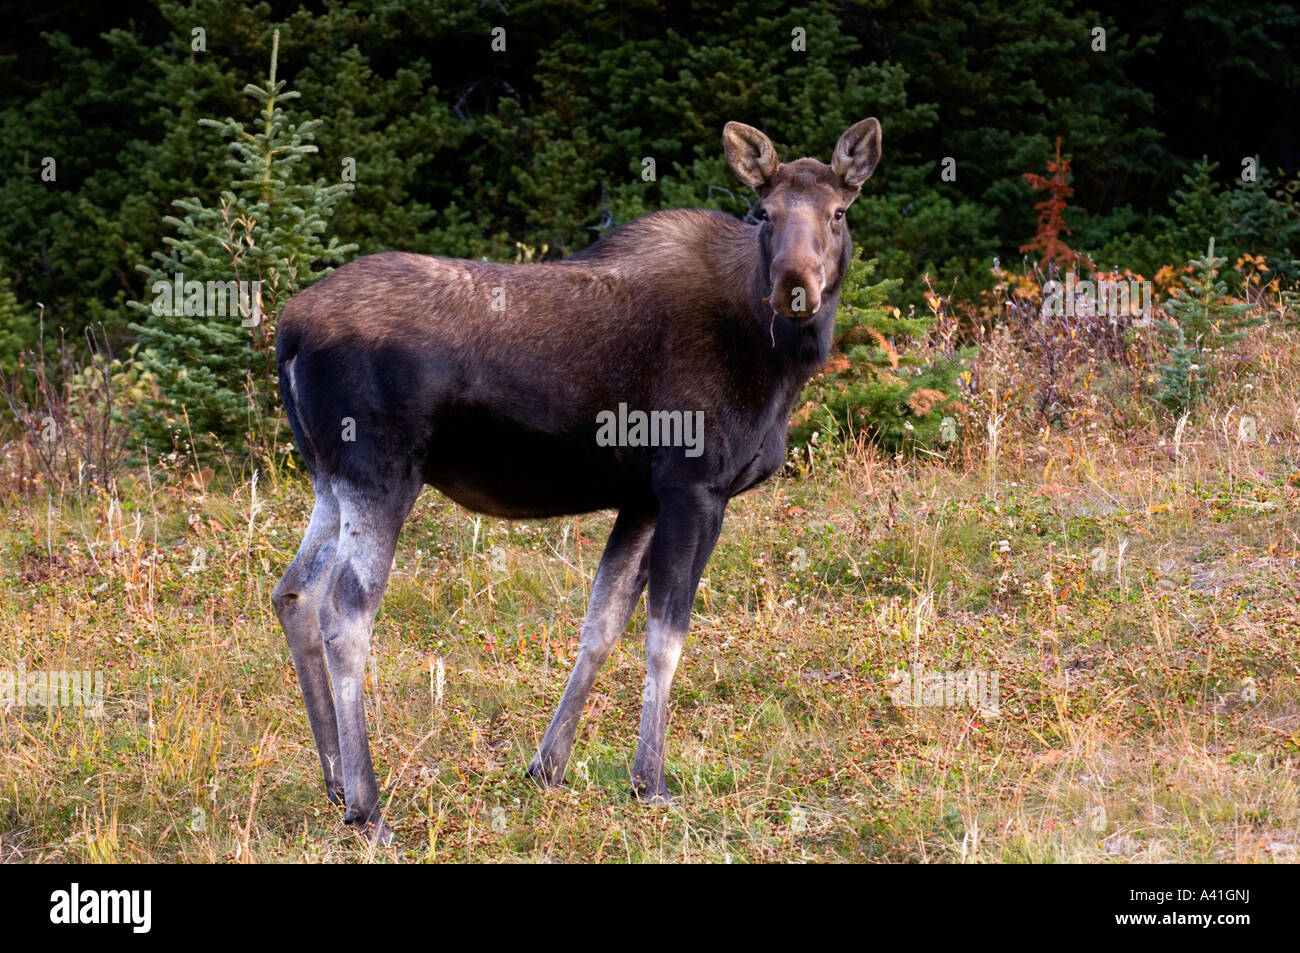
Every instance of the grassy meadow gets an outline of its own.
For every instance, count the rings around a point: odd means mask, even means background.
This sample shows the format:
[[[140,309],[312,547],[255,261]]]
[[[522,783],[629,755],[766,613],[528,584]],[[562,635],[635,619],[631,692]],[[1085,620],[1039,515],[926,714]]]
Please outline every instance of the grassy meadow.
[[[1092,358],[1080,362],[1066,427],[1036,427],[1020,409],[1027,380],[1010,355],[985,342],[980,394],[968,402],[961,440],[947,451],[892,456],[850,439],[792,453],[785,474],[734,502],[698,598],[691,636],[674,686],[667,762],[676,806],[649,810],[627,796],[643,677],[643,608],[599,679],[578,734],[566,790],[544,794],[523,776],[574,660],[579,626],[611,514],[518,524],[478,518],[428,490],[407,525],[375,632],[369,680],[372,749],[396,844],[377,849],[350,832],[326,797],[294,673],[269,597],[307,522],[311,490],[291,466],[253,475],[203,470],[178,453],[121,478],[114,493],[8,489],[0,531],[0,667],[104,672],[103,711],[15,704],[0,708],[0,859],[11,862],[508,862],[512,861],[1295,862],[1300,853],[1300,333],[1279,327],[1252,332],[1235,369],[1197,413],[1178,425],[1148,409],[1123,376]],[[997,695],[990,704],[910,705],[898,701],[901,671],[996,675]]]

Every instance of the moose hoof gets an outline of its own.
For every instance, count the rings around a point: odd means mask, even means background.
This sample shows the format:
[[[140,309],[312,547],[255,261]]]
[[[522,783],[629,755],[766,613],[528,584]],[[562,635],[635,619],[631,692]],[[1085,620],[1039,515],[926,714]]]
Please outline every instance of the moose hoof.
[[[539,760],[534,759],[525,771],[525,775],[530,778],[543,790],[563,789],[567,786],[564,781],[563,774],[545,769]]]
[[[333,785],[327,784],[326,787],[327,798],[333,804],[342,806],[345,802],[345,793],[342,785]]]
[[[635,780],[628,792],[644,805],[651,807],[671,807],[675,805],[675,800],[665,787],[651,789]]]
[[[392,845],[394,841],[394,834],[391,828],[385,821],[381,820],[377,825],[372,824],[368,825],[365,834],[366,838],[372,843],[381,847],[387,847]]]
[[[370,844],[381,847],[391,846],[394,840],[394,835],[390,826],[382,818],[376,822],[370,822],[363,824],[350,821],[350,825],[356,833],[364,837]]]
[[[393,832],[378,809],[365,813],[350,809],[344,819],[345,823],[371,843],[380,846],[389,846],[393,841]]]

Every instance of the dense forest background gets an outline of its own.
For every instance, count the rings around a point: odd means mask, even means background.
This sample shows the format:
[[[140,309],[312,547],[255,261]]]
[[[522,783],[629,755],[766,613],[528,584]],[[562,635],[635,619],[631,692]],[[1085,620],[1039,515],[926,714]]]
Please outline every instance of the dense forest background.
[[[182,360],[213,376],[270,373],[266,361],[223,366],[221,353],[242,347],[233,330],[152,324],[130,302],[148,302],[151,280],[183,268],[199,277],[221,247],[176,249],[220,222],[221,194],[255,178],[258,155],[239,153],[240,129],[258,129],[264,103],[244,87],[266,81],[274,30],[279,30],[278,79],[300,96],[278,100],[276,141],[262,144],[284,164],[273,211],[264,203],[249,218],[279,215],[281,233],[300,245],[289,292],[350,255],[393,249],[514,260],[570,255],[621,223],[659,207],[704,206],[746,215],[753,197],[725,167],[719,133],[726,120],[739,119],[768,131],[785,156],[827,156],[840,132],[861,117],[877,115],[884,126],[884,162],[849,215],[853,234],[897,305],[920,307],[928,287],[970,300],[996,283],[996,262],[1019,262],[1042,225],[1027,173],[1042,173],[1059,146],[1071,163],[1054,195],[1061,239],[1096,268],[1146,276],[1204,253],[1210,236],[1227,261],[1262,255],[1274,278],[1296,279],[1300,145],[1294,125],[1300,74],[1300,15],[1289,5],[1235,2],[1149,4],[892,0],[835,4],[626,2],[383,0],[337,3],[136,0],[108,5],[52,1],[5,6],[0,55],[0,365],[11,370],[43,327],[80,343],[89,327],[114,355],[145,343],[162,392],[185,395]],[[240,400],[209,383],[189,394],[213,412],[203,427],[233,430]]]

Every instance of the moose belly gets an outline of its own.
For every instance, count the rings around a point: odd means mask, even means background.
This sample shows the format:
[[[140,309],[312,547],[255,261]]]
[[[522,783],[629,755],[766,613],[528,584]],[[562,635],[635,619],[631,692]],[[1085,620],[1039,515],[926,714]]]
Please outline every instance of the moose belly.
[[[538,518],[616,508],[649,495],[649,460],[645,455],[614,447],[602,447],[596,442],[594,426],[562,434],[538,430],[521,423],[472,414],[439,421],[425,456],[424,481],[470,510],[504,518]]]

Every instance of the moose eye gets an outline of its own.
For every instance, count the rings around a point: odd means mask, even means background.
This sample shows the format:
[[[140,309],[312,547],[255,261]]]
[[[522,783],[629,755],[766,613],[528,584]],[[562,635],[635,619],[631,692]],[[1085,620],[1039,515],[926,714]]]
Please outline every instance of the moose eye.
[[[841,208],[835,211],[834,216],[835,220],[842,220],[845,214],[845,209]]]
[[[756,211],[756,218],[760,221],[766,221],[769,217],[766,209],[760,206]]]

